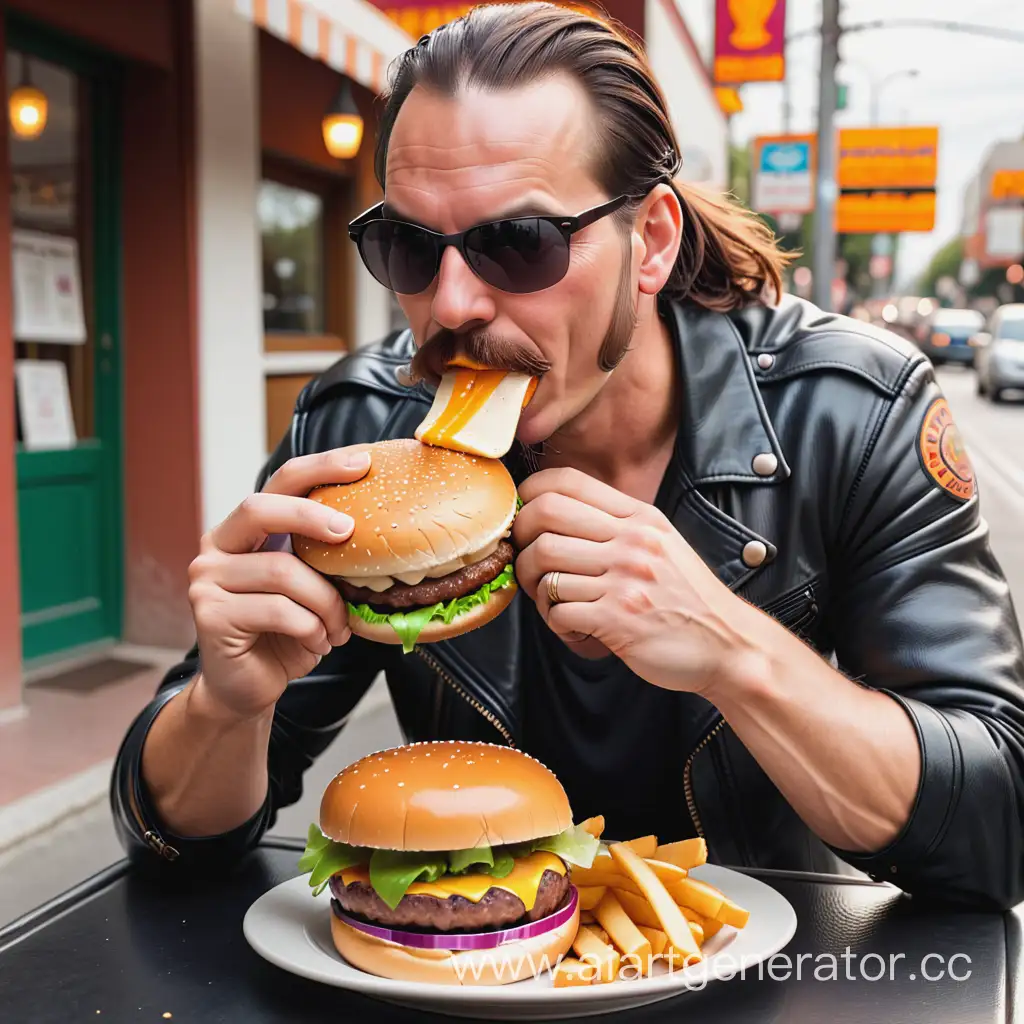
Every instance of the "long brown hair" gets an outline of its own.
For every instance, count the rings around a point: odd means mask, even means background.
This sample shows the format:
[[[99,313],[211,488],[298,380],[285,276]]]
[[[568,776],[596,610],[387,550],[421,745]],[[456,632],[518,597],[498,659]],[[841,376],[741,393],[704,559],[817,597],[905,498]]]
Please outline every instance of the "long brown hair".
[[[680,149],[662,94],[639,41],[600,16],[546,2],[486,4],[435,30],[397,59],[381,116],[375,156],[375,174],[383,188],[390,135],[402,104],[417,84],[449,96],[468,86],[498,90],[524,85],[546,75],[564,71],[581,83],[594,107],[597,138],[595,178],[609,196],[628,195],[635,200],[620,211],[628,222],[645,195],[659,182],[671,183],[683,208],[683,236],[677,261],[662,294],[722,312],[760,301],[777,301],[782,292],[782,271],[792,257],[779,249],[771,231],[760,219],[733,200],[679,179]]]

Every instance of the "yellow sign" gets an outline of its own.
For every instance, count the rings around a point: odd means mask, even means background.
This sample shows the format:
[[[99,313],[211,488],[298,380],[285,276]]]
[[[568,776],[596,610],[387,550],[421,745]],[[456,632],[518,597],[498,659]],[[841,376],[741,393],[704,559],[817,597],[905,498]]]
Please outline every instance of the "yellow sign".
[[[938,127],[898,127],[894,128],[846,129],[840,130],[837,177],[839,189],[864,188],[933,188],[936,182],[938,159]]]
[[[714,90],[716,99],[722,112],[728,116],[737,113],[742,112],[744,108],[742,100],[737,89],[730,87],[720,86],[716,86]]]
[[[996,201],[1015,200],[1024,199],[1024,170],[999,169],[993,172],[990,187],[991,198]]]
[[[934,230],[936,214],[936,194],[934,190],[917,192],[899,192],[841,193],[836,203],[836,232],[841,233],[869,233],[928,232]]]

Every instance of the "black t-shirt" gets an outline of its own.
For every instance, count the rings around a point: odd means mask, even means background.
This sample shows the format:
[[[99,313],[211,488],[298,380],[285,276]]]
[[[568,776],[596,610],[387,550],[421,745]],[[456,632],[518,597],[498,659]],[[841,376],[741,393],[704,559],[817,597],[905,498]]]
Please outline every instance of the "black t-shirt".
[[[708,729],[715,711],[703,697],[656,687],[637,676],[615,655],[596,660],[582,658],[551,632],[530,600],[523,600],[521,612],[524,629],[523,716],[523,747],[556,774],[567,791],[576,822],[593,815],[604,814],[607,838],[629,839],[653,833],[664,843],[696,835],[683,787],[685,762]],[[669,516],[680,499],[672,461],[654,504]]]

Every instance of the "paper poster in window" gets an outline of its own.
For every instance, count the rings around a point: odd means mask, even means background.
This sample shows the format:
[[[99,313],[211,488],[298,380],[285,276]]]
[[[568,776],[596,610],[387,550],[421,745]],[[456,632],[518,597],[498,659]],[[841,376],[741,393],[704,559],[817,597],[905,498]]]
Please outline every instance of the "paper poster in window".
[[[15,375],[23,445],[28,450],[62,449],[75,447],[76,439],[66,367],[63,362],[56,360],[16,360]]]
[[[87,337],[83,305],[77,241],[72,238],[31,231],[15,230],[12,234],[12,273],[14,316],[13,330],[16,341],[74,344],[84,344]]]

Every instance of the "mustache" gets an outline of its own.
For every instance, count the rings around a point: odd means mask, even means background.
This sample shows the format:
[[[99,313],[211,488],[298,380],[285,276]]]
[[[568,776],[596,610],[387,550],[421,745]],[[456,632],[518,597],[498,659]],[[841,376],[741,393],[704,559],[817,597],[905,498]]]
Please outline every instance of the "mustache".
[[[454,356],[460,355],[491,368],[521,373],[533,377],[541,377],[552,368],[552,364],[542,356],[505,337],[485,330],[462,333],[442,329],[420,347],[405,370],[405,375],[414,381],[421,380],[436,386]]]

